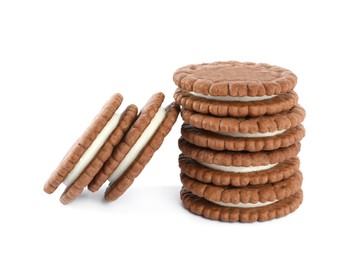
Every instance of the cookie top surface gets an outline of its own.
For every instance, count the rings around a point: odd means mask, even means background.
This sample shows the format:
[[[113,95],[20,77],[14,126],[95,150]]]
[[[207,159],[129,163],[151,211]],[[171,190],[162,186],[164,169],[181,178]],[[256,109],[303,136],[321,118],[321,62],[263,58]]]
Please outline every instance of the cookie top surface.
[[[185,66],[176,70],[173,76],[173,80],[177,86],[185,90],[195,92],[201,94],[215,96],[269,96],[287,92],[291,90],[295,87],[297,80],[297,76],[287,69],[262,63],[258,63],[231,61],[226,62],[220,62],[197,64]]]
[[[67,153],[59,165],[54,171],[44,186],[44,191],[47,193],[51,193],[55,191],[59,185],[63,182],[82,156],[91,145],[98,135],[101,132],[120,106],[123,99],[122,95],[117,93],[112,96],[102,108],[96,117],[95,117],[90,125],[81,136],[73,145]]]
[[[108,187],[105,193],[105,201],[114,201],[124,193],[132,184],[135,178],[138,176],[157,150],[159,149],[168,133],[170,132],[178,117],[180,110],[179,105],[173,103],[165,108],[166,114],[161,123],[156,130],[149,140],[131,164],[117,180]]]

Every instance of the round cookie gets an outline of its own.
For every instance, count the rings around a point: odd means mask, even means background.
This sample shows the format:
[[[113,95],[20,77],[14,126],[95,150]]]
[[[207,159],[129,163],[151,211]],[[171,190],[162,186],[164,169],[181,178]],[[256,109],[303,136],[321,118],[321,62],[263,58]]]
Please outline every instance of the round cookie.
[[[156,151],[161,145],[165,137],[170,131],[178,116],[180,110],[179,106],[174,103],[165,108],[160,108],[165,96],[161,93],[154,94],[141,111],[138,117],[123,139],[121,143],[117,146],[112,155],[99,172],[98,176],[107,176],[100,181],[95,177],[94,181],[100,185],[107,179],[111,182],[105,192],[105,200],[112,201],[121,196],[131,185],[136,177],[137,177]]]
[[[219,62],[190,65],[180,68],[174,72],[173,79],[176,85],[184,90],[204,95],[214,96],[241,97],[250,96],[248,97],[261,96],[271,96],[289,92],[294,88],[297,82],[297,77],[289,70],[279,67],[261,63],[259,64],[247,62],[243,63],[235,61],[230,61],[226,62]]]
[[[259,185],[278,182],[282,180],[290,177],[298,171],[300,164],[298,157],[295,157],[280,163],[272,168],[264,170],[240,173],[212,169],[204,166],[183,154],[179,154],[179,166],[182,172],[189,177],[204,183],[207,183],[219,186],[229,186],[238,187],[252,185]]]
[[[48,193],[54,192],[61,183],[65,183],[67,187],[59,200],[65,205],[75,199],[89,183],[105,162],[110,156],[114,148],[120,141],[124,133],[122,126],[127,123],[129,114],[137,113],[137,109],[134,105],[130,105],[121,116],[115,113],[122,103],[123,97],[119,94],[115,94],[111,98],[104,106],[84,133],[74,144],[65,156],[60,164],[52,174],[44,186],[44,191]]]
[[[288,111],[273,115],[268,115],[257,117],[246,117],[242,118],[226,117],[217,117],[198,113],[183,108],[181,114],[184,121],[197,128],[218,133],[234,135],[245,134],[249,134],[248,137],[254,134],[258,135],[261,134],[274,135],[298,125],[305,119],[305,110],[298,105]]]
[[[240,187],[224,186],[218,186],[206,183],[200,182],[197,180],[189,177],[182,172],[180,176],[184,189],[189,191],[196,196],[204,198],[209,201],[223,206],[247,208],[248,207],[262,207],[284,199],[293,195],[301,189],[302,179],[302,175],[300,171],[297,171],[294,175],[278,182],[269,184]]]
[[[228,151],[217,151],[206,148],[201,148],[189,143],[182,138],[180,138],[178,143],[181,151],[185,155],[209,168],[226,171],[243,172],[258,171],[272,168],[277,164],[285,161],[296,156],[300,150],[301,144],[297,143],[285,148],[280,148],[272,151],[248,152],[244,151],[240,152]]]
[[[245,117],[246,116],[258,116],[275,114],[288,111],[298,103],[298,95],[293,91],[287,93],[283,93],[267,99],[251,101],[240,101],[241,99],[228,100],[214,99],[214,97],[202,96],[184,90],[179,88],[175,91],[174,98],[176,103],[189,110],[204,114],[209,114],[217,116]]]
[[[300,142],[305,135],[305,130],[302,125],[298,125],[274,136],[256,137],[236,137],[203,130],[194,127],[186,123],[182,125],[181,131],[182,137],[188,142],[197,146],[211,149],[219,151],[225,150],[236,151],[242,151],[244,150],[252,152],[256,152],[262,150],[273,150],[284,147],[287,147],[295,143]]]
[[[261,222],[283,217],[293,212],[301,205],[303,198],[303,194],[302,190],[289,197],[266,206],[255,208],[242,208],[226,207],[215,204],[197,196],[182,188],[180,194],[184,207],[193,213],[212,220],[218,220],[228,222],[244,222],[248,223],[257,221]]]

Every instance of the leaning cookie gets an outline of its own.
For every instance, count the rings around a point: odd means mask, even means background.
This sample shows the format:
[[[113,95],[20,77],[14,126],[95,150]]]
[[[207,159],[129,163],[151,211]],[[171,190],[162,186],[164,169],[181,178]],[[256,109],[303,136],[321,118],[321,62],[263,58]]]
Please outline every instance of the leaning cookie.
[[[183,188],[180,194],[184,207],[194,214],[199,215],[212,220],[219,220],[227,222],[253,222],[257,221],[261,222],[283,217],[293,212],[301,205],[303,198],[303,192],[300,190],[294,194],[279,201],[277,201],[272,204],[266,206],[245,208],[235,206],[225,206],[216,204],[193,194],[189,191]]]
[[[255,152],[263,150],[273,150],[284,147],[287,147],[295,143],[300,142],[305,135],[305,129],[301,124],[275,134],[242,134],[238,133],[237,135],[220,134],[196,128],[186,123],[182,125],[181,131],[182,137],[188,142],[197,146],[220,151],[224,150],[237,151],[246,151]]]
[[[179,166],[182,172],[189,177],[204,183],[213,184],[219,186],[227,186],[240,187],[252,185],[260,185],[278,182],[288,178],[294,175],[298,171],[300,164],[298,157],[294,157],[279,163],[268,169],[241,172],[237,171],[235,166],[226,171],[207,167],[183,154],[180,154],[179,159]]]
[[[140,173],[147,163],[148,163],[155,152],[161,145],[164,139],[169,132],[176,121],[180,110],[178,105],[174,103],[165,108],[160,107],[165,97],[161,92],[153,95],[141,111],[137,119],[121,142],[98,174],[90,184],[89,189],[93,191],[98,189],[107,179],[110,183],[106,190],[105,195],[105,200],[110,201],[116,200],[119,197],[130,187],[134,180]]]
[[[122,102],[123,98],[120,94],[114,94],[111,98],[104,106],[100,112],[95,118],[91,124],[83,134],[74,144],[55,171],[52,174],[44,186],[44,191],[48,193],[53,193],[62,182],[67,186],[60,199],[64,205],[74,200],[90,182],[95,175],[100,169],[104,163],[110,156],[114,147],[118,144],[136,116],[137,112],[137,107],[133,105],[129,105],[121,115],[116,113]]]

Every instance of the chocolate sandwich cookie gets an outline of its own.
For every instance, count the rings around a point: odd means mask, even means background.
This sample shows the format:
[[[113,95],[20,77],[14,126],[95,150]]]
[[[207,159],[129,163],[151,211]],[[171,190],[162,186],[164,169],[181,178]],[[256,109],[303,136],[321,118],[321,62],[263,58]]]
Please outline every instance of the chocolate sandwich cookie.
[[[251,152],[241,151],[243,152],[225,151],[217,151],[205,148],[198,147],[189,143],[182,138],[180,138],[178,144],[182,153],[206,167],[217,170],[241,173],[256,171],[260,171],[270,169],[280,163],[297,156],[301,146],[299,142],[290,146],[270,151]]]
[[[181,172],[181,179],[183,186],[181,193],[181,198],[185,207],[195,214],[201,215],[207,218],[215,220],[248,222],[261,221],[265,221],[285,216],[298,208],[302,201],[302,192],[301,188],[302,180],[302,175],[300,171],[290,177],[279,182],[265,185],[248,186],[240,188],[229,186],[217,186],[200,182],[187,176]]]
[[[128,106],[122,114],[116,113],[122,102],[123,98],[120,94],[114,94],[111,98],[104,106],[81,137],[77,140],[65,156],[60,164],[52,174],[44,186],[44,191],[49,194],[54,192],[61,183],[64,183],[67,187],[59,200],[64,204],[66,204],[74,200],[90,182],[103,165],[105,161],[109,158],[114,148],[119,142],[136,117],[137,111],[137,107],[133,105]]]
[[[180,154],[179,159],[179,166],[182,172],[186,175],[201,182],[212,184],[219,186],[229,186],[238,187],[252,185],[259,185],[278,182],[294,175],[298,171],[300,163],[298,157],[294,157],[279,163],[268,169],[249,171],[236,171],[236,167],[233,167],[226,171],[217,169],[206,167],[200,163],[183,154]]]
[[[199,113],[215,115],[216,116],[230,116],[235,117],[256,116],[269,115],[288,111],[298,103],[298,95],[293,91],[276,95],[274,97],[261,100],[256,100],[256,98],[250,99],[250,97],[228,97],[226,98],[207,96],[196,93],[192,93],[179,88],[175,91],[174,98],[176,103],[189,110],[195,111]]]
[[[273,150],[284,147],[287,147],[293,144],[301,141],[305,134],[305,129],[301,124],[278,133],[274,135],[270,134],[231,134],[233,135],[220,134],[196,128],[186,123],[182,125],[181,131],[182,137],[188,142],[197,146],[220,151],[224,150],[237,151],[242,151],[244,150],[252,152],[256,152],[262,150]]]
[[[217,117],[209,115],[197,113],[183,108],[181,114],[184,121],[197,128],[218,133],[220,134],[238,137],[251,137],[272,136],[280,134],[291,128],[299,125],[305,119],[305,110],[298,105],[288,111],[273,115],[268,115],[257,117],[237,117],[239,118],[231,117]]]
[[[239,205],[225,206],[216,204],[193,194],[189,191],[183,188],[180,193],[181,199],[185,208],[193,213],[212,220],[219,220],[227,222],[245,222],[266,221],[278,218],[283,217],[293,212],[301,205],[303,198],[303,193],[301,189],[294,194],[281,200],[275,202],[271,204],[265,205],[258,207],[246,207],[248,208],[236,207]]]
[[[218,186],[201,182],[198,181],[189,177],[182,172],[180,176],[184,189],[199,197],[204,198],[209,201],[219,205],[232,207],[259,207],[268,205],[293,195],[301,189],[302,179],[302,175],[299,170],[297,173],[290,177],[281,181],[270,184],[241,187],[225,186]]]
[[[298,98],[295,92],[292,92],[296,84],[297,80],[296,76],[290,71],[276,66],[272,66],[267,64],[245,63],[234,61],[220,62],[191,65],[186,66],[179,69],[174,73],[173,78],[174,82],[180,89],[175,92],[175,101],[187,109],[206,114],[211,114],[217,116],[232,116],[236,117],[253,116],[259,116],[267,114],[275,114],[287,111],[297,104]]]
[[[160,108],[165,96],[161,93],[154,94],[141,111],[138,117],[121,142],[116,148],[112,155],[95,178],[89,185],[89,189],[93,191],[99,187],[108,179],[110,183],[105,193],[105,200],[112,201],[116,199],[124,193],[131,185],[136,177],[137,177],[156,151],[161,145],[165,137],[170,131],[176,120],[180,111],[179,106],[174,103],[165,108]]]

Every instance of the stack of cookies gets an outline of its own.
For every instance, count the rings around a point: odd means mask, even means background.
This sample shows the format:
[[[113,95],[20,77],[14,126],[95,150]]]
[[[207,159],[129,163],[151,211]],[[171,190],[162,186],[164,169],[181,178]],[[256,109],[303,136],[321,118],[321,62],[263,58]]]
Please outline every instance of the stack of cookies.
[[[173,79],[178,88],[174,95],[176,103],[182,106],[181,115],[184,122],[182,126],[179,147],[181,151],[179,158],[180,175],[182,184],[181,197],[184,206],[191,212],[214,220],[247,222],[264,221],[282,217],[296,210],[302,202],[303,194],[301,187],[302,183],[302,175],[299,169],[300,162],[297,156],[300,150],[300,142],[305,134],[305,129],[301,124],[305,116],[305,111],[298,103],[298,96],[293,90],[298,79],[290,70],[266,64],[246,63],[231,61],[186,66],[179,69],[174,73]]]

